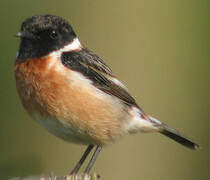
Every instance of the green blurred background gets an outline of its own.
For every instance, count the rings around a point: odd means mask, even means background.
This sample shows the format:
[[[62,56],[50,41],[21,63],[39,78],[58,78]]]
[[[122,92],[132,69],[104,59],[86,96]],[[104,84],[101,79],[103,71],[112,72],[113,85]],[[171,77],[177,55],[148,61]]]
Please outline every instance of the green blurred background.
[[[20,29],[21,22],[27,17],[37,14],[54,14],[64,17],[70,21],[79,36],[81,41],[98,54],[110,65],[115,73],[128,87],[131,93],[137,100],[140,106],[147,112],[153,115],[192,138],[202,146],[201,150],[195,152],[187,149],[158,134],[137,135],[126,137],[117,143],[104,149],[97,160],[93,170],[101,175],[103,180],[153,179],[160,180],[205,180],[210,179],[210,84],[210,1],[182,0],[173,1],[163,0],[126,0],[79,0],[75,1],[69,0],[38,0],[34,1],[24,0],[13,1],[9,0],[0,0],[0,30],[1,40],[0,47],[1,51],[0,58],[0,112],[1,116],[0,131],[0,179],[5,180],[11,177],[54,172],[58,175],[67,174],[80,157],[85,147],[67,143],[51,135],[28,117],[20,103],[15,87],[13,71],[13,64],[19,41],[12,36]]]

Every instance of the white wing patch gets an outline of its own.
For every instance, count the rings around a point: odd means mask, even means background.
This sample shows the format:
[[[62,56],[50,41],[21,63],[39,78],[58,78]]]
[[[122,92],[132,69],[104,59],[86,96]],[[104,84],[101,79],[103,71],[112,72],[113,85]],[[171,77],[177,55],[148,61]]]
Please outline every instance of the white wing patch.
[[[126,86],[120,81],[116,78],[112,78],[110,75],[109,80],[110,80],[119,86],[126,90],[128,90]]]

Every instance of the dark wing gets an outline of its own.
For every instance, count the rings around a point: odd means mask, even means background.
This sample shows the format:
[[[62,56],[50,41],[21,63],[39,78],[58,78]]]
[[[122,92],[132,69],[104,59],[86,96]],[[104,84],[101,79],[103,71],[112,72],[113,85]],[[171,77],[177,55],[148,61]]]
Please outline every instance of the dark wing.
[[[130,106],[137,106],[137,105],[134,98],[129,94],[125,88],[117,84],[113,81],[110,79],[114,78],[114,77],[110,68],[104,63],[102,59],[92,52],[85,48],[82,49],[82,50],[74,52],[64,52],[61,57],[62,63],[67,67],[75,71],[77,71],[81,73],[86,77],[90,79],[97,88],[109,94],[119,98],[120,99],[126,104]]]

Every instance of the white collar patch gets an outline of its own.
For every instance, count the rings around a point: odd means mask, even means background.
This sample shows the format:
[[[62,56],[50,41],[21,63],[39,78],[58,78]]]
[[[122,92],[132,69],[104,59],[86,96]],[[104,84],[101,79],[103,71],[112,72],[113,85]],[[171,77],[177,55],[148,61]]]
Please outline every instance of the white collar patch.
[[[60,55],[64,52],[69,52],[77,50],[79,50],[83,47],[82,46],[78,38],[74,38],[76,39],[72,39],[74,40],[72,41],[68,44],[66,45],[62,48],[58,50],[54,51],[48,55],[51,55],[49,56],[54,55]]]
[[[74,40],[68,44],[59,50],[59,51],[64,52],[72,51],[77,50],[79,50],[82,46],[78,38],[74,38],[76,39],[72,39]]]

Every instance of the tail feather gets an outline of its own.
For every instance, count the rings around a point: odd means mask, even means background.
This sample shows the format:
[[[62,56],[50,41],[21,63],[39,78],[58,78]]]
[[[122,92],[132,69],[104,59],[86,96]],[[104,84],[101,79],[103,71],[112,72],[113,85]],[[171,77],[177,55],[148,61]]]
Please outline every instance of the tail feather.
[[[195,150],[195,149],[199,149],[199,145],[187,138],[183,135],[178,132],[178,131],[173,129],[162,123],[158,120],[152,117],[150,117],[150,120],[156,124],[159,128],[159,132],[164,135],[168,137],[182,145],[188,148]]]
[[[194,150],[199,148],[199,145],[195,143],[189,139],[185,137],[177,131],[166,126],[165,125],[163,129],[161,129],[160,133],[166,136],[179,143],[185,146],[186,147]]]

